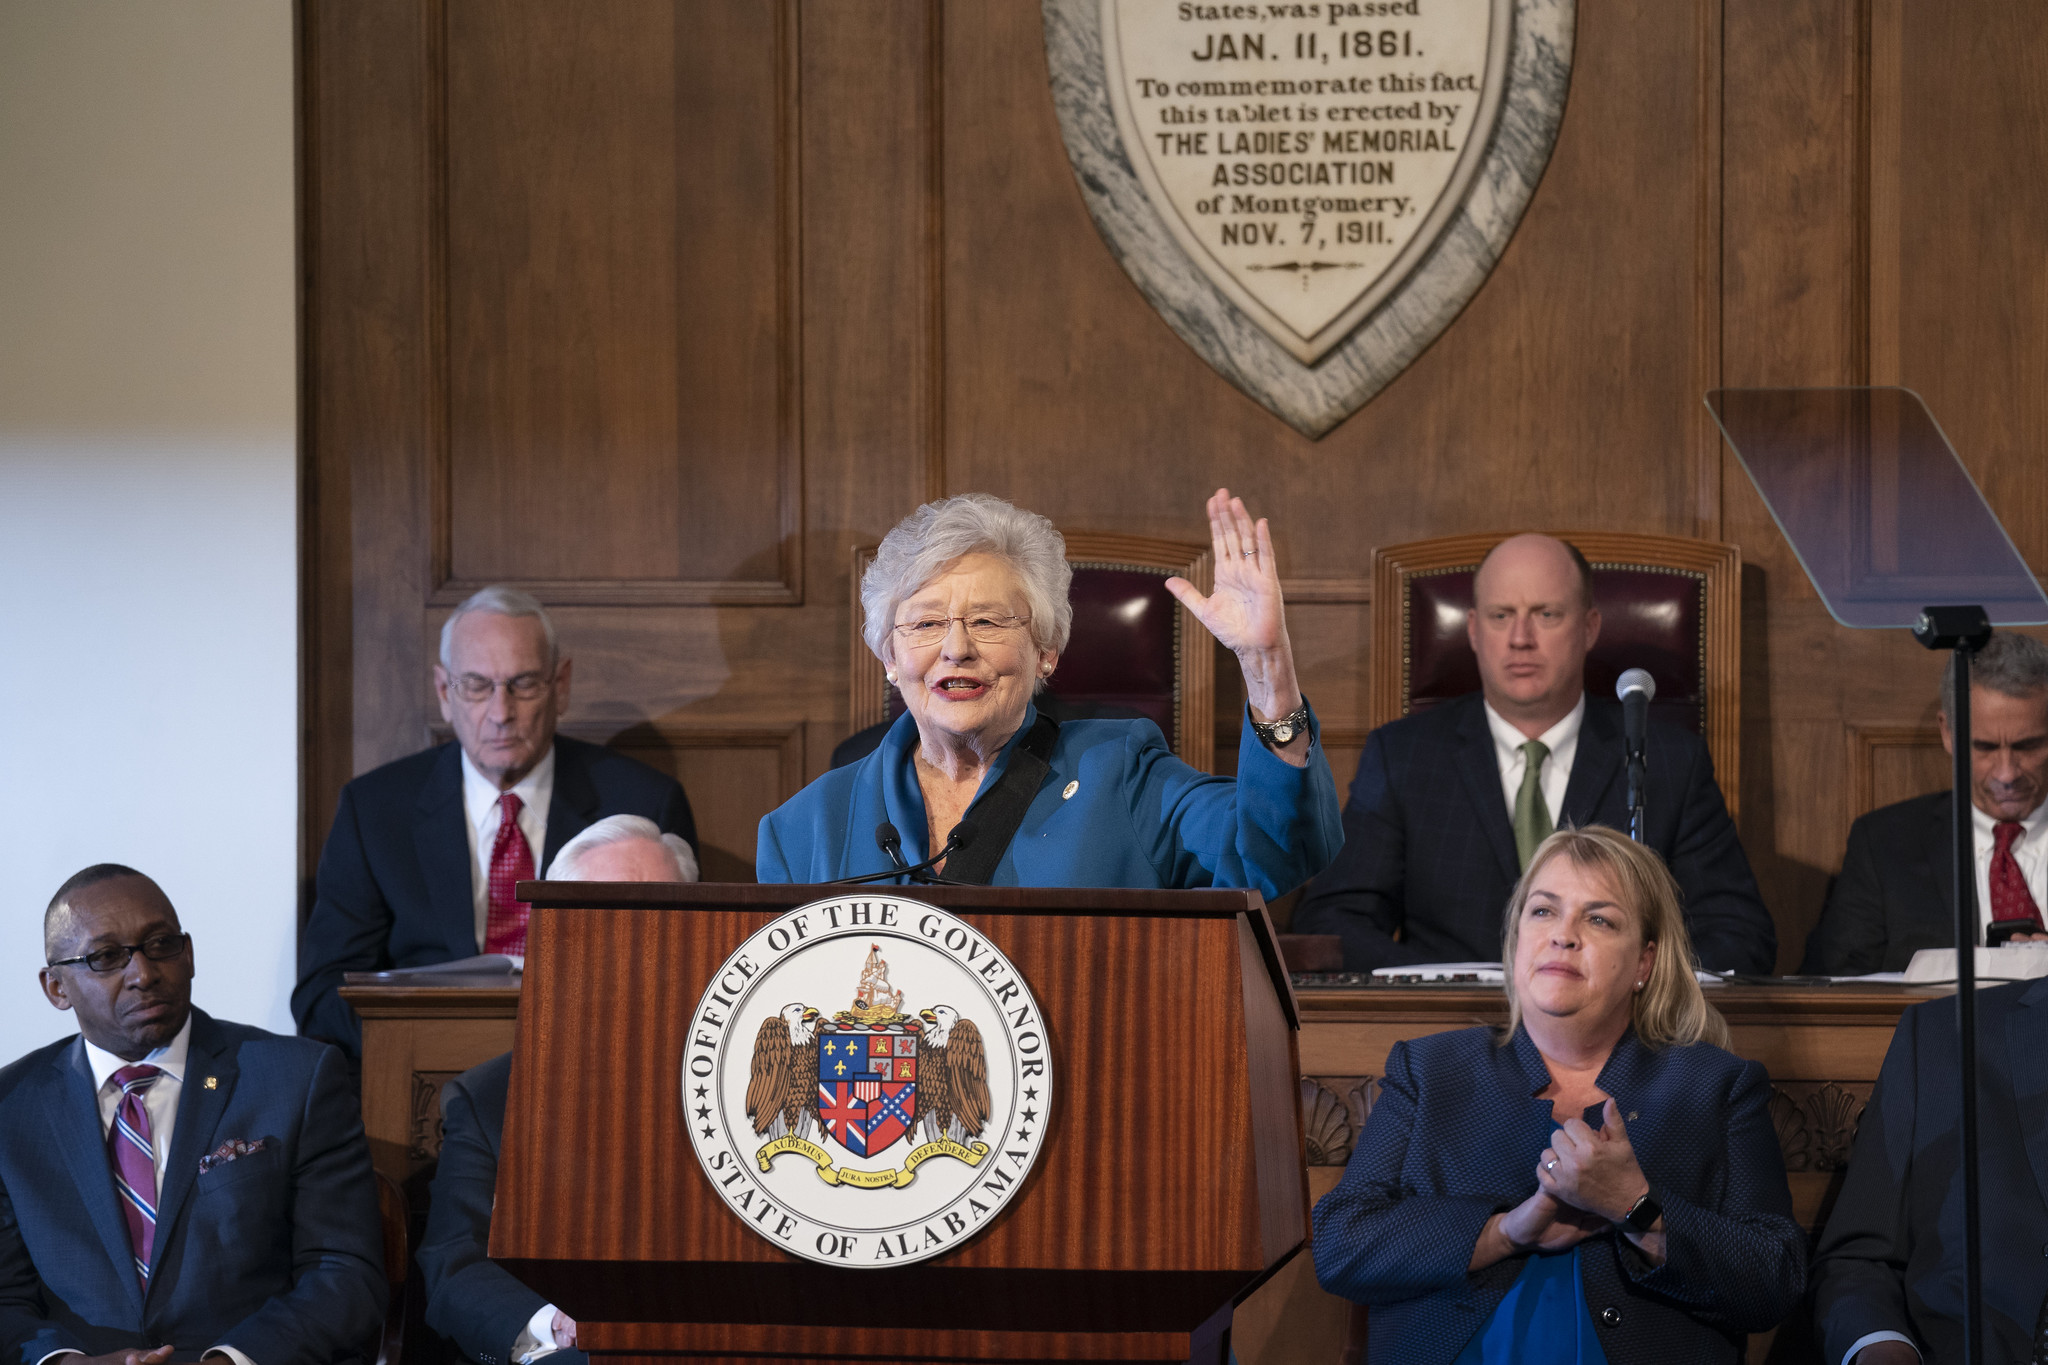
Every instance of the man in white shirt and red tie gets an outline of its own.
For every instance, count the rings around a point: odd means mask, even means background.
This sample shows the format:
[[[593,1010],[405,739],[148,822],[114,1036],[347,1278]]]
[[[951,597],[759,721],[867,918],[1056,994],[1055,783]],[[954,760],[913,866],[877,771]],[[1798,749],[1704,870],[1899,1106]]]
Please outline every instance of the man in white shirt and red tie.
[[[1970,694],[1972,749],[1971,797],[1980,944],[1999,938],[2020,942],[2044,937],[2043,907],[2048,905],[2048,645],[2026,636],[2000,631],[1973,660]],[[1904,970],[1916,950],[1954,946],[1954,905],[1950,794],[1944,791],[1902,801],[1864,814],[1852,826],[1841,872],[1806,947],[1805,972],[1842,976]],[[1951,683],[1944,668],[1940,724],[1944,743],[1953,753]]]
[[[155,882],[128,867],[101,863],[70,878],[46,908],[43,990],[50,1003],[77,1016],[80,1034],[35,1050],[0,1071],[0,1360],[37,1365],[70,1355],[134,1365],[210,1356],[235,1365],[339,1365],[372,1359],[387,1303],[380,1224],[371,1160],[343,1058],[330,1047],[212,1018],[190,1006],[194,946]]]
[[[571,660],[561,653],[553,624],[537,599],[515,589],[489,586],[459,605],[443,627],[433,686],[456,742],[409,756],[358,777],[344,788],[318,868],[315,907],[300,938],[299,979],[291,1003],[302,1034],[335,1043],[354,1059],[360,1055],[360,1024],[338,991],[344,973],[432,965],[488,953],[523,958],[527,909],[512,894],[576,834],[609,814],[639,814],[694,845],[695,831],[688,802],[677,781],[623,755],[555,733],[570,694]]]

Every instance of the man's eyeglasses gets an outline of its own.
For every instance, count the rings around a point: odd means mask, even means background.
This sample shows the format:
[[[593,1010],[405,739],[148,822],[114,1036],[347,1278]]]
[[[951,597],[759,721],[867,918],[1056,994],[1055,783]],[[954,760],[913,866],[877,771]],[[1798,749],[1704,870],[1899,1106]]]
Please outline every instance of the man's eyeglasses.
[[[46,965],[53,967],[83,963],[94,973],[107,973],[125,969],[136,951],[153,961],[167,961],[179,957],[189,945],[189,935],[181,932],[153,935],[137,945],[108,945],[85,955],[53,961]]]
[[[474,704],[488,701],[499,687],[503,687],[514,700],[530,701],[541,697],[552,686],[553,676],[551,672],[529,672],[510,679],[500,680],[472,673],[467,673],[451,677],[448,683],[449,690],[463,702]]]
[[[944,639],[954,621],[960,621],[973,641],[985,644],[1002,643],[1013,631],[1028,625],[1031,618],[980,614],[969,616],[931,617],[893,626],[894,633],[914,648],[934,646]]]

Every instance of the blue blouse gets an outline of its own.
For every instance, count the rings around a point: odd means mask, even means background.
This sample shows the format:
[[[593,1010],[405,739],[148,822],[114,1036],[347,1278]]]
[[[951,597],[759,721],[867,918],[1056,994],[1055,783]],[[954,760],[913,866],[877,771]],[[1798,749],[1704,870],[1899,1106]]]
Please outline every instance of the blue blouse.
[[[1062,723],[1046,777],[991,878],[991,885],[1150,888],[1246,887],[1272,899],[1307,881],[1331,862],[1343,840],[1336,787],[1318,737],[1305,768],[1292,767],[1258,740],[1246,714],[1235,779],[1200,772],[1175,757],[1150,720],[1078,720]],[[857,763],[828,772],[764,818],[759,827],[755,873],[761,882],[819,882],[888,870],[892,865],[874,838],[884,819],[898,830],[906,863],[927,857],[928,817],[912,763],[919,735],[908,713],[893,725],[878,748]],[[1036,707],[1028,707],[1022,724],[983,779],[983,791],[1004,771],[1017,744],[1035,722]]]
[[[1453,1365],[1606,1365],[1607,1358],[1594,1331],[1580,1271],[1581,1244],[1559,1254],[1532,1254],[1502,1300]]]

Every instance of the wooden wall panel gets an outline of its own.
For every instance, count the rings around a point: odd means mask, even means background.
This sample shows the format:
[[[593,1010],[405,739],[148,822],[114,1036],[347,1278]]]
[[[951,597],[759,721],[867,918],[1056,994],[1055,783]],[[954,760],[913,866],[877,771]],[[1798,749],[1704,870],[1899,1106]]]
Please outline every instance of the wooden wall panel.
[[[1199,537],[1202,496],[1226,482],[1275,519],[1303,677],[1345,784],[1363,740],[1372,547],[1422,537],[1538,523],[1704,535],[1739,544],[1745,561],[1740,829],[1780,929],[1781,964],[1796,963],[1857,810],[1941,779],[1924,741],[1884,736],[1929,723],[1939,664],[1898,632],[1848,632],[1829,619],[1699,402],[1712,385],[1904,383],[1924,393],[2030,561],[2048,562],[2048,398],[2035,378],[2048,362],[2048,259],[2040,251],[2048,46],[2025,0],[1581,0],[1573,83],[1555,156],[1498,268],[1446,333],[1375,400],[1319,443],[1300,438],[1218,378],[1154,316],[1093,231],[1059,143],[1034,0],[730,0],[721,4],[301,0],[306,294],[306,851],[315,857],[341,781],[413,748],[434,711],[425,683],[436,627],[458,593],[493,575],[539,585],[578,663],[573,725],[595,732],[777,736],[732,746],[647,748],[683,773],[724,874],[741,876],[757,809],[791,781],[815,776],[848,723],[851,554],[930,494],[988,488],[1077,528]],[[1227,656],[1217,676],[1220,714],[1237,701]],[[1235,763],[1226,723],[1216,764]]]

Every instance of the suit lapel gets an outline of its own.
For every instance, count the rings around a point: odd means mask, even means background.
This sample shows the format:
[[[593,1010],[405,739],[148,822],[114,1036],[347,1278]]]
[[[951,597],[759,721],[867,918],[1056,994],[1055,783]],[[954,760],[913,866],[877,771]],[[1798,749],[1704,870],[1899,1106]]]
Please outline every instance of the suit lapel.
[[[1478,823],[1496,857],[1504,877],[1510,885],[1520,877],[1520,864],[1504,795],[1499,764],[1481,700],[1473,696],[1458,724],[1457,766],[1474,807]]]
[[[535,874],[543,876],[561,847],[596,820],[600,806],[599,795],[591,779],[579,746],[573,741],[557,738],[554,744],[556,759],[554,781],[544,842],[544,853]]]
[[[1942,802],[1934,804],[1933,818],[1928,823],[1924,848],[1928,875],[1938,890],[1942,909],[1941,924],[1953,925],[1956,907],[1955,880],[1953,857],[1952,815],[1946,797]],[[1953,943],[1952,936],[1947,941]]]
[[[233,1054],[228,1051],[217,1024],[196,1008],[172,1143],[159,1194],[158,1224],[153,1246],[152,1271],[161,1264],[180,1217],[191,1196],[201,1156],[213,1149],[219,1122],[233,1092],[238,1071]]]
[[[2048,979],[2036,981],[2021,997],[2020,1007],[2008,1014],[2004,1040],[2011,1069],[2015,1100],[2028,1159],[2044,1202],[2048,1204]]]
[[[81,1037],[51,1062],[47,1102],[40,1106],[51,1129],[54,1145],[61,1151],[88,1218],[105,1247],[116,1280],[127,1293],[135,1322],[142,1320],[141,1288],[133,1268],[134,1254],[118,1204],[91,1071]]]
[[[480,951],[476,937],[469,840],[462,797],[462,774],[459,744],[445,745],[418,797],[414,827],[415,849],[432,913],[441,928],[446,946],[454,958],[468,957]]]
[[[1624,763],[1624,745],[1616,707],[1603,706],[1589,697],[1560,813],[1560,823],[1582,827],[1594,822],[1608,791],[1618,778]]]

